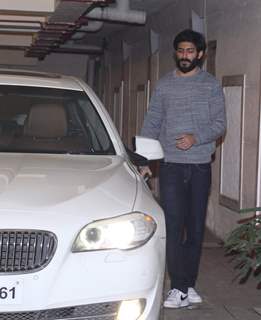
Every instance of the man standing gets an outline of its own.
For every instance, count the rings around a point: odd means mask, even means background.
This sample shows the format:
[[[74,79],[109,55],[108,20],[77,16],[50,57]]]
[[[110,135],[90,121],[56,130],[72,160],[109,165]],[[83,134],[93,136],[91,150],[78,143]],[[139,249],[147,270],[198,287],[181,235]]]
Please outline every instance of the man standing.
[[[148,112],[145,119],[141,133],[142,136],[158,139],[161,143],[166,157],[160,164],[160,200],[165,213],[167,236],[167,263],[171,284],[171,289],[164,303],[165,308],[178,308],[187,306],[191,303],[199,303],[203,301],[194,288],[198,273],[205,223],[206,212],[211,180],[211,156],[214,152],[216,140],[225,133],[226,122],[223,91],[217,80],[211,75],[200,68],[203,61],[206,49],[206,43],[203,35],[192,30],[184,30],[175,37],[174,41],[175,57],[177,69],[169,73],[159,81],[152,96]],[[140,169],[143,175],[149,172],[148,168],[144,167]]]

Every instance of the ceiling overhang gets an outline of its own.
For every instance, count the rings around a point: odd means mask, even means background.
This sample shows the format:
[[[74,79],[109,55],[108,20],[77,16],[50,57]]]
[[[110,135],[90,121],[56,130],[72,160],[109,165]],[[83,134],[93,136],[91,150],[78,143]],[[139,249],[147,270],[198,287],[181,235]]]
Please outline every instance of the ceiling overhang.
[[[109,27],[113,22],[117,25],[124,24],[144,25],[146,20],[146,12],[143,10],[135,10],[131,8],[131,0],[8,0],[0,0],[0,49],[23,50],[26,57],[36,58],[42,60],[49,54],[53,52],[80,54],[102,54],[106,43],[103,37],[97,37],[99,40],[99,44],[95,46],[86,43],[86,34],[100,31],[104,26]]]
[[[64,44],[83,24],[87,24],[87,19],[82,16],[92,8],[98,6],[105,6],[114,1],[111,0],[22,0],[11,0],[13,1],[0,0],[0,49],[24,50],[27,57],[34,57],[40,60],[44,59],[46,55],[52,52],[70,52],[69,48],[61,49],[60,46]],[[79,50],[76,48],[72,48],[72,53],[84,53],[88,52],[87,48],[84,50]],[[94,52],[96,55],[99,50],[89,50],[89,53]]]

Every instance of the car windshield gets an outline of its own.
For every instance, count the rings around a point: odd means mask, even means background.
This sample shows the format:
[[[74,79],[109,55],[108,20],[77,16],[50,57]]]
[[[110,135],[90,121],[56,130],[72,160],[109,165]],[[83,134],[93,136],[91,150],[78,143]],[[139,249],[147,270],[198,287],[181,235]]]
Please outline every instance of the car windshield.
[[[0,85],[0,152],[47,153],[97,154],[110,155],[115,154],[112,143],[105,127],[101,119],[94,106],[85,92],[81,91],[36,87],[16,86]]]

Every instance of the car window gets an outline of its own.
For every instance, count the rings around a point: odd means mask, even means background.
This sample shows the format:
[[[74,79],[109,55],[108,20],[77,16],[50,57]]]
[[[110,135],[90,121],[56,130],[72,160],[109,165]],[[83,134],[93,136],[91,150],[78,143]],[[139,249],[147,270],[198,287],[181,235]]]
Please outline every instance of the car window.
[[[42,153],[62,153],[85,154],[115,154],[113,146],[105,126],[91,101],[85,92],[81,91],[37,87],[15,86],[2,85],[0,88],[0,152],[19,152]]]

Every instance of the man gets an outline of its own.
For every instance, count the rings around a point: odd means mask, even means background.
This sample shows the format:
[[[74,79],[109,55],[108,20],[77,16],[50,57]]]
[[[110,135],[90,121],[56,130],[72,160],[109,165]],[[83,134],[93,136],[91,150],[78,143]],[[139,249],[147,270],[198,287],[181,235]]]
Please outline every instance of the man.
[[[206,43],[203,35],[191,30],[184,30],[175,37],[174,41],[175,57],[177,69],[169,73],[159,81],[152,96],[148,112],[140,135],[160,140],[165,154],[164,160],[160,164],[160,200],[165,213],[167,236],[167,263],[171,284],[171,289],[164,303],[164,307],[175,308],[185,307],[192,303],[199,303],[203,301],[194,288],[198,273],[204,230],[206,213],[211,180],[211,156],[215,150],[215,141],[224,134],[226,123],[223,92],[221,86],[215,78],[200,68],[203,61],[206,49]],[[150,173],[147,167],[141,169],[141,175]]]

